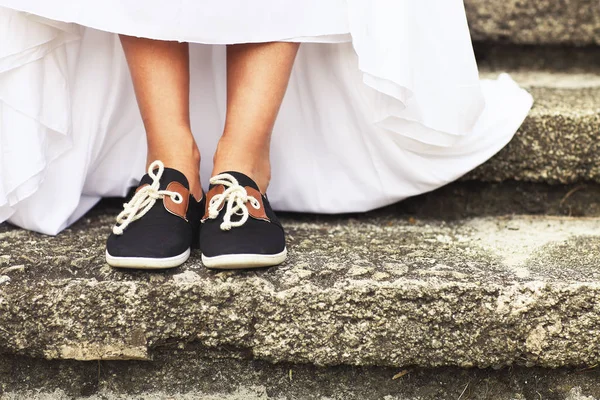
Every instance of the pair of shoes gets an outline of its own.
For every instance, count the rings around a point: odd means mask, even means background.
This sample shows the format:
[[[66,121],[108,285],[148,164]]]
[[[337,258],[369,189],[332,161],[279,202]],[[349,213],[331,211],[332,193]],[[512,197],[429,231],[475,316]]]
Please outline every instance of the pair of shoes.
[[[237,172],[228,172],[212,177],[208,194],[198,201],[190,194],[188,181],[180,171],[165,167],[161,161],[155,161],[150,166],[135,194],[117,217],[117,223],[107,241],[106,260],[110,266],[122,268],[151,269],[173,268],[182,264],[189,258],[192,248],[201,248],[203,264],[208,268],[221,269],[239,269],[274,266],[286,260],[285,234],[266,197],[261,194],[255,182],[245,175]]]

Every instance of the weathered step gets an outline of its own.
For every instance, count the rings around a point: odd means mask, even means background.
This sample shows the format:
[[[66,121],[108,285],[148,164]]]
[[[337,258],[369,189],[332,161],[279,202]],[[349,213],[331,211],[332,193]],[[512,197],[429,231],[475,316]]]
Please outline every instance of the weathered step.
[[[250,272],[209,272],[201,266],[197,253],[184,267],[164,273],[123,272],[110,269],[103,261],[104,241],[117,209],[101,208],[55,239],[4,226],[0,226],[0,353],[59,359],[150,359],[158,348],[175,349],[193,341],[209,348],[239,350],[261,360],[322,365],[435,366],[479,366],[534,365],[547,367],[593,365],[600,361],[600,219],[532,216],[481,217],[444,222],[438,219],[417,219],[396,213],[394,208],[360,216],[285,216],[283,220],[289,235],[290,258],[282,267]]]
[[[489,78],[497,76],[499,71],[508,72],[533,95],[535,103],[529,115],[513,140],[495,157],[468,175],[467,179],[490,181],[499,181],[514,179],[535,182],[558,183],[570,183],[589,180],[600,181],[600,163],[598,157],[600,153],[600,48],[586,50],[501,47],[484,47],[478,50],[482,77]]]
[[[69,400],[82,397],[89,400],[135,399],[140,400],[300,400],[462,400],[466,399],[499,400],[600,400],[600,371],[596,369],[548,369],[516,367],[499,370],[446,368],[427,369],[413,368],[352,367],[344,366],[323,368],[307,365],[273,364],[248,360],[232,353],[208,354],[201,349],[191,347],[183,350],[158,352],[152,362],[136,361],[102,361],[98,362],[50,361],[14,356],[0,356],[0,399],[5,400]]]
[[[473,39],[481,41],[495,41],[526,44],[562,44],[589,45],[600,44],[600,8],[596,0],[573,0],[565,1],[543,0],[464,0]]]

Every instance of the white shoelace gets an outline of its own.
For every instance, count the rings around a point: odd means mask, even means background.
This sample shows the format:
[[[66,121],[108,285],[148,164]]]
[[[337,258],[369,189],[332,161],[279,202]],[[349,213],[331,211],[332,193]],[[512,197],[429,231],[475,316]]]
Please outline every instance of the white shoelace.
[[[158,199],[164,199],[165,196],[169,196],[177,204],[183,203],[183,199],[181,193],[164,190],[159,190],[160,184],[160,179],[164,171],[164,165],[161,161],[156,160],[148,167],[148,173],[152,180],[152,184],[141,188],[137,192],[129,202],[124,204],[124,210],[116,217],[117,223],[113,228],[114,235],[122,235],[124,231],[130,223],[142,218],[154,205]],[[153,171],[158,168],[156,175]]]
[[[213,219],[217,218],[222,205],[225,203],[226,211],[221,224],[220,228],[225,231],[231,230],[234,227],[239,227],[245,224],[249,217],[249,211],[246,205],[247,201],[254,209],[260,209],[260,204],[258,200],[252,196],[248,195],[247,190],[242,186],[238,182],[231,174],[220,174],[210,178],[210,183],[214,185],[224,185],[225,191],[221,194],[217,194],[211,198],[208,208],[209,213],[208,218]],[[242,217],[238,220],[233,222],[231,219],[234,214]]]

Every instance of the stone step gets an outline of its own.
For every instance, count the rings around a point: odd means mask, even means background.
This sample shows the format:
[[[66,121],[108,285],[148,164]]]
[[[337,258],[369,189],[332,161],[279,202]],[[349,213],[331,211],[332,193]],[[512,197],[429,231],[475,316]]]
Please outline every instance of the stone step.
[[[600,371],[596,369],[550,369],[515,367],[500,370],[447,368],[425,369],[412,367],[398,368],[340,366],[324,368],[307,365],[277,364],[248,360],[244,357],[233,357],[229,354],[207,354],[203,349],[192,347],[183,350],[158,352],[152,362],[136,361],[102,361],[98,362],[50,361],[14,356],[0,356],[0,400],[70,400],[76,398],[91,400],[135,399],[140,400],[281,400],[289,399],[340,400],[444,400],[448,399],[523,400],[551,399],[556,400],[600,400]]]
[[[197,252],[182,269],[158,273],[114,271],[103,263],[104,241],[117,209],[110,201],[58,237],[52,238],[0,225],[0,354],[53,359],[100,360],[151,359],[164,350],[185,348],[197,342],[205,348],[271,362],[398,367],[406,365],[429,367],[444,365],[490,367],[517,365],[550,367],[595,365],[600,358],[596,339],[600,330],[600,274],[598,270],[600,225],[599,176],[596,158],[600,121],[599,51],[593,50],[488,47],[477,49],[483,77],[494,77],[500,70],[509,72],[537,97],[535,107],[513,142],[489,162],[466,177],[479,182],[462,182],[389,208],[364,215],[330,217],[288,215],[283,218],[289,234],[290,261],[278,268],[249,272],[207,272],[201,265]],[[570,187],[514,182],[573,183]],[[480,181],[505,182],[484,184]]]
[[[535,100],[534,107],[515,137],[498,155],[468,175],[467,179],[490,181],[501,181],[513,179],[534,182],[559,183],[565,184],[581,181],[600,181],[600,163],[597,158],[600,153],[600,49],[569,49],[518,47],[502,47],[485,46],[476,48],[480,61],[481,77],[494,79],[500,71],[509,73],[532,94]]]
[[[465,6],[473,39],[479,41],[507,42],[525,44],[548,45],[595,45],[600,44],[600,9],[596,0],[572,0],[564,2],[545,0],[540,1],[530,0],[465,0]]]
[[[367,214],[348,216],[283,215],[288,235],[289,261],[277,268],[247,272],[209,272],[202,267],[197,251],[183,268],[157,273],[115,271],[103,263],[104,241],[118,209],[111,204],[102,206],[58,237],[49,237],[0,225],[0,353],[51,359],[104,360],[150,360],[159,350],[184,348],[190,343],[270,362],[305,363],[324,366],[343,364],[362,366],[422,366],[499,367],[513,365],[551,367],[596,365],[600,359],[600,269],[600,218],[520,215],[441,219],[422,214],[415,218],[392,207]],[[570,190],[560,202],[568,205],[578,194]]]
[[[598,156],[600,155],[600,87],[594,87],[573,89],[567,88],[552,88],[531,86],[527,88],[537,102],[512,141],[493,158],[467,175],[467,179],[498,182],[512,179],[533,182],[558,183],[564,184],[585,181],[593,181],[600,182],[600,164]]]

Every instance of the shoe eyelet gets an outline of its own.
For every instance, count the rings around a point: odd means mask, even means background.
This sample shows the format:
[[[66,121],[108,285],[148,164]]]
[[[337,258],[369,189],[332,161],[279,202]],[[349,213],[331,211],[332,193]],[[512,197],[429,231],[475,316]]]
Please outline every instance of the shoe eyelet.
[[[179,204],[181,204],[183,201],[183,196],[181,194],[177,193],[175,193],[175,194],[171,196],[171,200],[172,199],[174,203]]]
[[[261,207],[259,202],[257,201],[259,200],[254,200],[256,201],[250,201],[251,206],[255,209],[258,210],[260,210]]]

